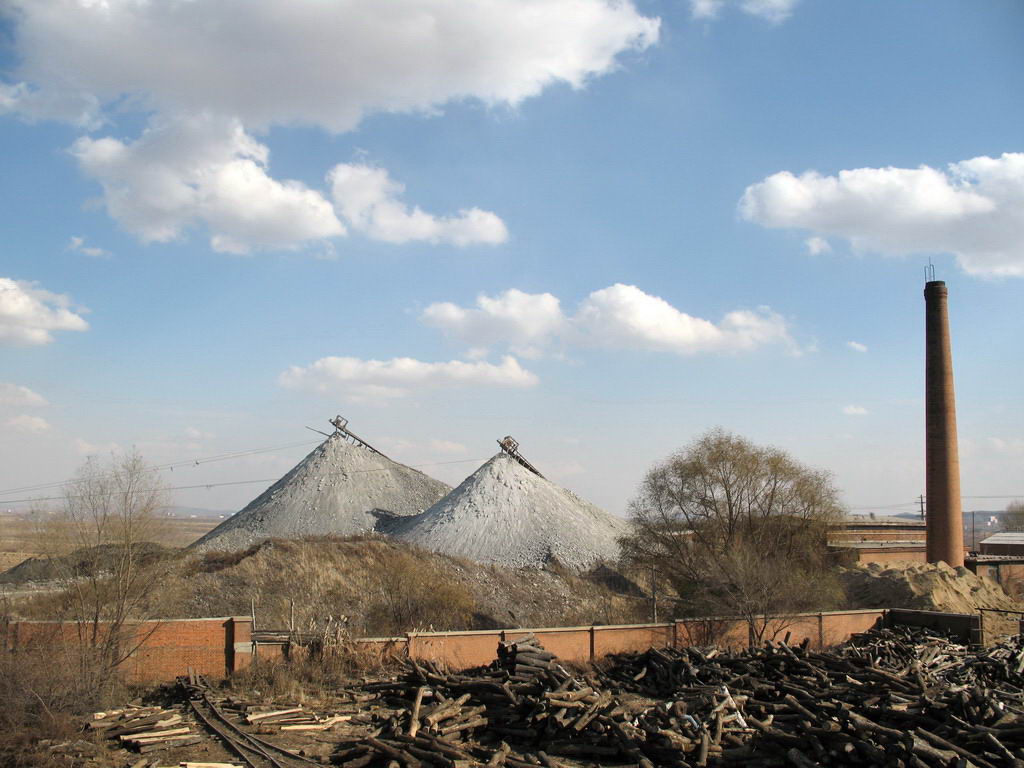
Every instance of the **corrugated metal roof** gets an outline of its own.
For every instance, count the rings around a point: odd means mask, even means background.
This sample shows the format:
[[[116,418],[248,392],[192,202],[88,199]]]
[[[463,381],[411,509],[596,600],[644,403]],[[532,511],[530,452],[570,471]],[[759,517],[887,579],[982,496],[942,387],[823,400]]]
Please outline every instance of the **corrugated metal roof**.
[[[1011,532],[1007,531],[994,534],[980,542],[982,544],[1003,544],[1024,545],[1024,532]]]

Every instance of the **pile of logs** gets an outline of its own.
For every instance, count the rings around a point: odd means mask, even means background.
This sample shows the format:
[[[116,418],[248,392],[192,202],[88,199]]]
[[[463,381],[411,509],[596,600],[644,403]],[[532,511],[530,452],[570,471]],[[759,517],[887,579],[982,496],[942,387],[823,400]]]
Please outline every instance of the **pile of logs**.
[[[696,649],[665,649],[613,656],[592,673],[572,674],[531,637],[498,648],[499,660],[491,666],[458,674],[445,673],[430,663],[410,661],[408,673],[400,680],[368,686],[396,708],[379,711],[370,733],[343,739],[331,761],[352,768],[379,766],[466,768],[473,765],[527,767],[586,763],[646,768],[733,765],[766,766],[862,765],[923,766],[1024,766],[1024,646],[1019,638],[993,649],[974,651],[927,631],[904,629],[868,631],[837,651],[816,651],[782,642],[738,653]]]
[[[247,706],[239,713],[240,721],[250,725],[255,725],[259,733],[321,731],[327,730],[338,723],[345,722],[351,719],[351,715],[328,715],[320,716],[301,707],[274,710],[268,705]]]
[[[200,735],[193,732],[190,726],[178,712],[157,707],[127,707],[129,708],[94,713],[88,724],[89,729],[102,732],[108,739],[118,739],[122,746],[133,748],[141,753],[146,753],[158,750],[195,744],[202,740]]]

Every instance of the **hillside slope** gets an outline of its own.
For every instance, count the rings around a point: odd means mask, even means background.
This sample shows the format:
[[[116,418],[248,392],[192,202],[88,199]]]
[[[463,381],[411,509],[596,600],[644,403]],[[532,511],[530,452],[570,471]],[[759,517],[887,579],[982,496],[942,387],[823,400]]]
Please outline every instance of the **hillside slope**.
[[[248,615],[254,602],[258,628],[286,628],[292,600],[297,630],[322,627],[328,619],[358,635],[388,635],[414,629],[483,629],[499,627],[624,623],[647,620],[650,602],[636,595],[626,597],[605,587],[598,578],[585,578],[562,569],[506,569],[428,552],[375,534],[355,537],[264,541],[243,552],[187,553],[163,579],[153,596],[150,614],[167,618]]]

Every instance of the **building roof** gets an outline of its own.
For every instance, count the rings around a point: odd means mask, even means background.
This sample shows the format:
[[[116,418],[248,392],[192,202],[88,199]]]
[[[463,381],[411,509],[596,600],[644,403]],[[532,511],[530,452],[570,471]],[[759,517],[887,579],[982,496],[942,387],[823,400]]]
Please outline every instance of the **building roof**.
[[[892,517],[884,517],[880,516],[873,518],[863,515],[848,515],[838,523],[838,527],[848,529],[853,528],[896,527],[922,528],[926,526],[925,521],[919,517],[910,518]]]
[[[981,541],[980,544],[1019,545],[1024,546],[1024,532],[1014,532],[1006,531],[994,534]]]
[[[895,549],[924,550],[926,545],[924,541],[864,541],[860,542],[834,541],[829,541],[828,546],[835,549],[862,549],[866,550],[883,549]]]

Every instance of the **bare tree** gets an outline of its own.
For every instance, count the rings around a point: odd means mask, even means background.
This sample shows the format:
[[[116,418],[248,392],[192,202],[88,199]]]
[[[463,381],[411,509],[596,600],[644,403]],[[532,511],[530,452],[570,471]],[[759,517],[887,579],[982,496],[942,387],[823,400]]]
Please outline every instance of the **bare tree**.
[[[1018,499],[1008,504],[1002,516],[1002,528],[1006,531],[1024,531],[1024,500]]]
[[[829,525],[841,517],[842,510],[829,473],[808,468],[778,449],[758,446],[721,430],[710,431],[648,471],[629,507],[634,531],[620,541],[626,562],[658,569],[671,583],[693,615],[729,614],[744,618],[753,641],[761,642],[768,632],[782,628],[786,616],[802,610],[819,609],[833,601],[837,588],[826,566],[826,538]]]
[[[134,452],[105,461],[90,457],[65,489],[61,508],[48,516],[41,530],[43,547],[61,591],[60,617],[74,627],[73,654],[82,680],[103,687],[112,681],[118,667],[146,638],[139,633],[139,622],[144,619],[153,594],[160,582],[158,568],[164,550],[152,542],[160,538],[165,526],[166,490],[156,471],[149,467],[138,453]]]

